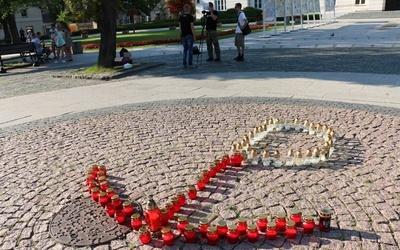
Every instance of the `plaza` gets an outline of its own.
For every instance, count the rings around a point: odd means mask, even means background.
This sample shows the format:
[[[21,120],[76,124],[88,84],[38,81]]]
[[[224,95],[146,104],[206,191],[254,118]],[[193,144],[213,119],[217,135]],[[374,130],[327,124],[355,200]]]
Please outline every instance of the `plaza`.
[[[163,64],[121,79],[108,81],[51,77],[56,73],[94,64],[97,53],[85,53],[74,56],[74,63],[62,65],[46,65],[36,68],[14,69],[0,76],[0,146],[1,183],[0,224],[0,249],[75,249],[53,239],[49,232],[51,220],[68,205],[79,199],[90,199],[84,183],[88,167],[94,163],[106,165],[110,182],[124,198],[136,201],[145,206],[150,194],[161,208],[179,191],[194,183],[199,173],[218,157],[229,153],[231,146],[241,141],[243,136],[271,117],[292,122],[296,118],[330,126],[338,133],[334,153],[328,161],[317,165],[278,168],[247,164],[240,168],[228,168],[209,183],[206,190],[199,192],[197,200],[189,200],[179,214],[189,216],[189,222],[196,226],[200,218],[212,218],[214,224],[221,219],[232,225],[240,216],[254,222],[258,215],[267,214],[270,221],[279,213],[290,214],[291,209],[298,207],[304,215],[312,215],[317,220],[320,208],[329,207],[333,212],[330,232],[315,231],[311,236],[299,234],[291,241],[280,235],[276,241],[270,241],[261,236],[255,244],[244,240],[232,245],[223,239],[215,246],[208,245],[206,240],[198,237],[196,243],[185,243],[182,236],[176,236],[174,245],[166,249],[397,249],[400,241],[399,163],[400,115],[400,35],[400,18],[378,18],[374,19],[340,19],[336,22],[304,30],[299,30],[275,36],[269,30],[267,38],[259,38],[263,33],[253,33],[246,38],[245,62],[233,62],[236,52],[232,38],[221,40],[222,62],[209,62],[195,58],[197,69],[181,69],[181,45],[172,45],[133,50],[133,62],[159,63]],[[256,147],[260,154],[262,150],[279,151],[284,156],[289,148],[306,150],[321,143],[319,138],[291,131],[270,135]],[[83,247],[78,249],[165,249],[161,240],[154,240],[148,245],[142,245],[135,230],[106,243]],[[171,220],[171,226],[176,228],[176,222]]]

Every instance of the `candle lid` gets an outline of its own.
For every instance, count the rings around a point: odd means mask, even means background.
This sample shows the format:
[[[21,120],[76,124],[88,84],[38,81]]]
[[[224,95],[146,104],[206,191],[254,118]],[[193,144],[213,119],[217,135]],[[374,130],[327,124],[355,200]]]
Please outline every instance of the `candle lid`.
[[[206,230],[210,233],[216,233],[216,227],[215,226],[211,226]]]
[[[171,207],[173,206],[172,202],[167,202],[165,205],[166,208]]]
[[[95,164],[91,166],[92,170],[98,170],[98,166],[99,165]]]
[[[294,150],[293,149],[289,149],[287,155],[289,157],[294,157]]]
[[[326,133],[328,129],[328,126],[327,125],[323,125],[322,128],[322,130]]]
[[[267,124],[264,124],[263,127],[263,131],[266,131],[267,129]]]
[[[193,231],[194,230],[194,226],[190,224],[189,224],[185,226],[185,230],[188,231]]]
[[[148,231],[146,226],[143,226],[139,228],[139,233],[146,233]]]
[[[255,127],[253,131],[254,134],[256,134],[260,132],[259,128],[257,127]]]
[[[300,120],[297,118],[294,119],[294,124],[298,125],[299,123],[300,125]]]
[[[114,192],[114,189],[111,187],[110,187],[106,189],[106,192],[109,193]]]
[[[107,193],[105,192],[100,192],[99,195],[101,197],[103,197],[107,195]]]
[[[275,124],[279,124],[280,123],[280,119],[278,118],[277,117],[274,121]]]
[[[263,157],[265,158],[269,157],[269,152],[266,150],[264,150],[263,153]]]
[[[296,152],[296,157],[298,158],[302,158],[302,153],[300,149]]]
[[[201,225],[205,225],[209,224],[209,220],[207,218],[203,218],[199,220],[199,224]]]
[[[139,217],[140,219],[140,214],[139,213],[135,213],[131,215],[131,219],[134,220],[138,219]]]
[[[243,217],[240,217],[236,220],[240,223],[247,223],[247,218]]]
[[[307,150],[305,155],[308,157],[311,157],[312,155],[312,153],[310,149]]]
[[[92,194],[93,193],[96,193],[100,191],[101,190],[97,187],[95,187],[91,189]]]
[[[254,133],[252,131],[248,133],[250,134],[248,135],[249,139],[253,138],[254,137]]]
[[[268,121],[269,126],[270,125],[273,125],[274,123],[274,121],[271,117]]]
[[[111,199],[112,200],[118,200],[119,198],[120,197],[116,194],[112,196]]]
[[[231,151],[235,151],[236,150],[236,146],[234,145],[231,146]]]
[[[322,130],[323,127],[319,122],[316,126],[317,131],[318,130]]]
[[[314,157],[318,157],[320,153],[319,148],[317,147],[315,147],[313,151],[313,155]]]
[[[328,208],[322,208],[319,212],[320,215],[324,217],[328,217],[332,215],[332,210]]]
[[[196,187],[193,185],[188,185],[188,190],[193,191],[191,190],[196,190]]]
[[[291,220],[288,220],[286,223],[286,227],[289,228],[295,228],[296,226],[295,227],[295,222]]]
[[[100,184],[100,186],[107,185],[108,183],[108,181],[102,181]]]
[[[252,224],[249,224],[247,227],[247,228],[249,231],[253,231],[257,230],[257,229],[256,225]]]
[[[315,125],[312,121],[309,126],[310,130],[314,130],[315,129]]]
[[[277,214],[276,218],[281,219],[285,219],[286,218],[286,214],[284,213],[281,213]]]
[[[275,229],[276,225],[276,223],[272,221],[270,222],[268,222],[267,227],[270,229]]]
[[[188,220],[189,219],[185,216],[179,216],[178,218],[178,222],[184,222]]]
[[[246,151],[251,151],[252,149],[251,145],[250,144],[246,146]]]
[[[228,230],[232,232],[232,231],[236,231],[237,230],[237,226],[234,224],[232,224],[228,226]]]
[[[169,211],[165,208],[161,208],[161,210],[160,208],[161,214],[167,214],[168,212]]]
[[[104,176],[100,176],[98,179],[98,180],[100,183],[104,181],[107,181],[106,177],[103,175]]]
[[[162,227],[161,232],[162,234],[166,234],[170,232],[171,232],[171,228],[168,226],[164,226],[166,227]]]
[[[264,127],[263,126],[259,126],[258,128],[259,132],[263,132],[264,131]]]
[[[274,153],[274,157],[276,158],[280,158],[280,153],[277,149]]]
[[[300,210],[297,208],[295,208],[291,210],[291,214],[296,215],[301,215],[302,214]]]
[[[256,151],[253,149],[251,152],[252,157],[256,157],[258,155]]]
[[[219,222],[218,220],[217,226],[224,227],[227,225],[226,221],[222,220],[220,220]]]
[[[306,215],[303,217],[304,221],[311,222],[315,221],[314,220],[314,217],[310,215]]]
[[[257,219],[267,219],[267,214],[261,214],[257,216]]]
[[[242,148],[242,146],[239,142],[236,146],[237,150],[243,149]]]
[[[307,118],[304,122],[304,126],[307,127],[311,124],[309,122]]]

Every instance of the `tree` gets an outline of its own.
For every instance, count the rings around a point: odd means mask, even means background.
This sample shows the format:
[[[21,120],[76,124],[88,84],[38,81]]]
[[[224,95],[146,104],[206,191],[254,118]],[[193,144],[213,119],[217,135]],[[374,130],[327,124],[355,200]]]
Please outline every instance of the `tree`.
[[[194,2],[191,0],[166,0],[166,4],[168,8],[169,8],[171,13],[175,13],[176,14],[182,11],[183,11],[183,7],[185,4],[189,4],[191,7],[191,13],[193,14],[195,11]]]
[[[116,53],[116,27],[117,9],[116,11],[117,4],[117,0],[102,0],[102,20],[101,41],[98,60],[98,67],[111,68],[114,66],[114,60]]]

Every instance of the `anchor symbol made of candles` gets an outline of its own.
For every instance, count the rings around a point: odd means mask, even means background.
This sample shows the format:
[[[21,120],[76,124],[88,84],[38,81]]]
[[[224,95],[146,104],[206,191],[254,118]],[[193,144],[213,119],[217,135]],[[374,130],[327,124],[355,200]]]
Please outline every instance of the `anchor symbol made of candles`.
[[[285,166],[290,167],[317,164],[322,161],[327,161],[335,150],[334,145],[336,135],[333,129],[325,125],[311,123],[306,119],[302,126],[298,118],[294,119],[293,123],[286,123],[277,118],[272,118],[265,120],[263,125],[256,128],[243,137],[242,141],[232,146],[230,154],[221,157],[213,162],[208,169],[203,170],[197,178],[197,185],[189,185],[187,191],[188,198],[192,200],[197,199],[197,191],[203,191],[211,178],[215,178],[217,174],[225,170],[228,166],[239,167],[243,164],[257,165],[261,162],[263,166],[272,166],[278,168]],[[152,238],[161,238],[167,246],[173,245],[175,236],[170,227],[166,227],[169,220],[173,219],[186,203],[186,197],[184,193],[180,192],[165,204],[165,208],[160,209],[151,195],[150,197],[143,218],[146,225],[143,225],[141,215],[135,212],[130,201],[122,201],[109,184],[106,177],[106,168],[102,165],[93,165],[89,171],[86,180],[86,184],[93,200],[103,206],[110,217],[114,217],[117,223],[124,224],[129,218],[132,229],[139,231],[139,239],[144,244],[150,243]],[[266,215],[260,215],[256,225],[248,224],[246,218],[239,218],[236,225],[227,226],[225,221],[219,221],[217,227],[212,227],[205,217],[199,221],[199,232],[202,237],[207,237],[209,244],[215,245],[219,237],[228,237],[228,242],[233,244],[239,239],[240,235],[246,235],[250,242],[257,241],[258,232],[264,232],[268,240],[274,240],[279,231],[285,231],[286,238],[294,238],[297,233],[296,227],[302,226],[305,234],[312,234],[315,225],[313,216],[306,215],[302,219],[300,210],[294,209],[288,221],[285,214],[277,215],[275,222],[268,222]],[[297,132],[303,132],[323,138],[325,143],[321,151],[318,147],[307,149],[304,155],[300,149],[296,151],[289,149],[286,157],[282,157],[279,151],[275,150],[271,157],[267,149],[260,153],[255,151],[252,146],[267,137],[269,133],[293,130]],[[194,242],[197,237],[193,225],[189,224],[186,216],[179,216],[177,220],[177,229],[185,238],[186,242]],[[322,231],[329,231],[332,212],[329,208],[324,208],[319,213],[319,223],[318,228]]]

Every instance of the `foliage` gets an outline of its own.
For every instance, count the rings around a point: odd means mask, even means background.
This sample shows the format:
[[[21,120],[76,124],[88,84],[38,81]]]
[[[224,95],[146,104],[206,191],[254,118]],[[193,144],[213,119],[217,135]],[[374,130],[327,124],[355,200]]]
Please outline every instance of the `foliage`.
[[[191,14],[194,14],[195,12],[195,6],[193,1],[191,0],[166,0],[166,4],[169,9],[170,9],[171,13],[176,13],[183,12],[183,7],[185,4],[189,4],[191,7]]]
[[[255,19],[262,18],[262,10],[257,8],[251,7],[245,7],[243,10],[243,11],[246,15],[247,18],[250,18]]]
[[[161,6],[159,0],[139,0],[141,1],[135,0],[126,0],[124,1],[119,1],[120,3],[119,9],[128,13],[132,14],[143,13],[150,16],[150,12],[154,9],[159,5]]]
[[[71,19],[78,22],[82,22],[93,19],[96,22],[100,23],[102,16],[101,6],[102,2],[101,0],[64,0],[66,7],[66,15],[70,17],[70,19]]]
[[[227,19],[237,19],[237,12],[232,8],[230,9],[225,10],[227,11],[219,11],[219,15],[218,18],[219,20],[223,20],[223,21]]]

